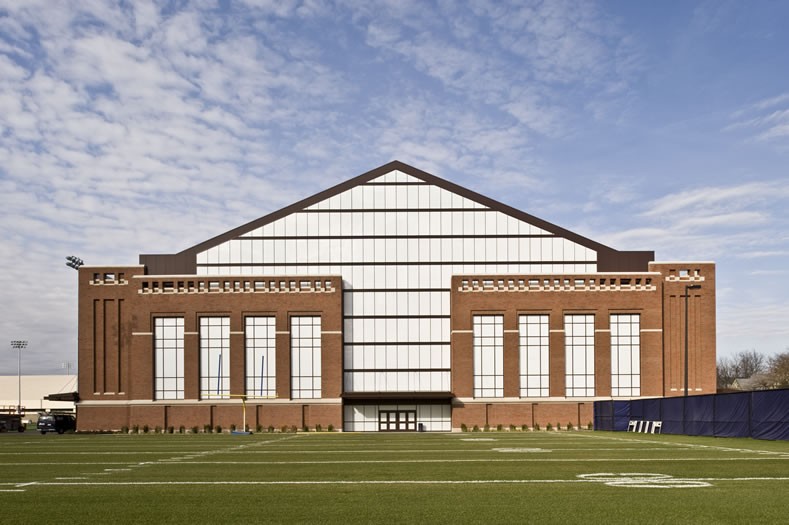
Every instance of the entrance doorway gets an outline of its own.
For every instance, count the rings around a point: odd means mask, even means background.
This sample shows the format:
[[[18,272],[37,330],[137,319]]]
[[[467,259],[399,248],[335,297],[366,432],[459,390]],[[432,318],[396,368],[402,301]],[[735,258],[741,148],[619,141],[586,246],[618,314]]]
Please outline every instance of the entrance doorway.
[[[378,417],[379,431],[417,431],[416,410],[381,410]]]

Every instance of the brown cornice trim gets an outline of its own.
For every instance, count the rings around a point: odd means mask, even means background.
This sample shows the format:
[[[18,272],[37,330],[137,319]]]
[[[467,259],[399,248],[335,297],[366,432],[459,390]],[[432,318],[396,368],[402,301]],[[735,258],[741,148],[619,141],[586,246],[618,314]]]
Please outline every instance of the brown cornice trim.
[[[383,165],[279,210],[235,228],[175,254],[140,254],[140,263],[146,266],[149,274],[172,273],[192,274],[196,272],[196,254],[288,215],[302,210],[314,204],[393,171],[397,170],[430,184],[437,186],[517,219],[527,222],[549,232],[596,251],[598,255],[600,271],[632,271],[645,270],[648,263],[654,260],[654,252],[620,252],[611,248],[539,218],[401,162],[395,160]]]
[[[455,396],[450,392],[344,392],[341,396],[343,400],[350,401],[379,401],[383,400],[414,401],[416,402],[429,400],[433,401],[438,400],[450,400]]]

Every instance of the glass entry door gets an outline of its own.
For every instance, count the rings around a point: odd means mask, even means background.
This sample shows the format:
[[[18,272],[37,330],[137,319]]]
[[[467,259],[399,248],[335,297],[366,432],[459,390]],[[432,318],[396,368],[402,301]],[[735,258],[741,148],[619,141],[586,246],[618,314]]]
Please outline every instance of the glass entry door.
[[[381,410],[379,413],[379,431],[417,431],[416,410]]]

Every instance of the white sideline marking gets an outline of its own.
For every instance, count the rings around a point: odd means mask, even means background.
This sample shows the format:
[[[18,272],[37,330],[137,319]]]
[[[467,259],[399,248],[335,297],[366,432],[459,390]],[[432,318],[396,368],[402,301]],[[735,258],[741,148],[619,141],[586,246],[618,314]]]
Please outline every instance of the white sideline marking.
[[[507,453],[513,452],[516,453],[535,453],[552,452],[552,450],[537,448],[493,448],[492,451]]]
[[[787,452],[753,449],[735,448],[701,444],[685,443],[640,439],[634,435],[633,438],[626,438],[598,435],[588,435],[582,437],[589,438],[606,440],[621,441],[632,443],[636,442],[640,443],[661,444],[667,446],[675,447],[698,448],[715,450],[729,452],[750,453],[782,456],[786,456]],[[699,436],[703,438],[708,436]]]
[[[584,459],[564,458],[523,458],[511,459],[489,458],[461,459],[414,459],[392,460],[339,460],[295,461],[193,461],[177,463],[170,461],[162,461],[146,463],[144,465],[176,465],[180,466],[195,465],[308,465],[331,464],[389,464],[412,463],[458,463],[513,462],[566,462],[575,463],[588,462],[592,463],[599,462],[650,462],[699,461],[762,461],[788,458],[742,457],[744,458],[588,458]]]
[[[463,438],[465,439],[461,439],[461,441],[476,442],[486,442],[497,441],[497,439],[491,438]]]
[[[548,479],[504,479],[482,480],[332,480],[284,481],[143,481],[121,482],[47,482],[35,483],[39,486],[160,486],[164,485],[187,486],[235,485],[241,486],[248,485],[254,486],[259,485],[269,486],[284,485],[450,485],[473,484],[477,485],[492,484],[559,484],[598,483],[609,484],[618,480],[610,478]],[[789,477],[754,477],[732,478],[672,478],[657,478],[668,481],[677,482],[686,487],[685,483],[714,482],[765,481],[789,481]],[[639,474],[634,480],[643,482],[649,474]],[[632,473],[624,476],[634,476]]]
[[[128,465],[128,463],[120,462],[36,462],[34,463],[1,463],[0,465],[5,466],[42,466],[63,465],[90,466],[101,465]]]
[[[284,438],[237,445],[229,448],[208,450],[196,453],[192,452],[185,456],[164,458],[149,462],[140,462],[136,464],[120,463],[48,463],[52,465],[63,465],[67,464],[86,465],[127,465],[134,467],[169,464],[180,464],[176,461],[185,458],[190,459],[208,455],[239,451],[249,447],[264,445],[295,438],[295,435]],[[90,479],[86,477],[76,477],[70,478],[56,477],[54,482],[33,482],[17,484],[6,484],[0,483],[0,485],[13,485],[15,489],[0,490],[0,492],[25,492],[21,487],[44,484],[55,485],[67,485],[75,482],[66,483],[65,480],[81,480]],[[0,453],[0,455],[35,455],[55,454],[59,455],[70,454],[74,455],[99,454],[165,454],[161,452],[45,452],[43,453]],[[106,468],[101,472],[84,473],[87,476],[110,475],[119,471],[130,471],[131,468]],[[74,484],[81,484],[112,485],[114,482],[94,482],[80,481]],[[21,465],[32,465],[30,463]]]
[[[141,452],[120,451],[106,452],[81,452],[59,451],[54,451],[50,452],[20,452],[10,453],[0,452],[0,456],[22,456],[45,455],[55,455],[59,456],[66,455],[167,455],[172,453],[170,452],[163,451],[157,452],[147,452],[149,451]]]

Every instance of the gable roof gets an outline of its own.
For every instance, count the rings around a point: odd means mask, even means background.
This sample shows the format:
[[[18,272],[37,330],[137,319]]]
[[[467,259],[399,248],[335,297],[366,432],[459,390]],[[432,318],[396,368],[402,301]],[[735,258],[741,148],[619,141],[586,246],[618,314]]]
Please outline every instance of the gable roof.
[[[395,160],[279,210],[228,231],[175,254],[141,254],[139,258],[140,264],[145,265],[148,274],[196,274],[196,254],[247,233],[262,226],[291,214],[305,209],[317,203],[396,170],[428,183],[457,194],[487,207],[538,227],[546,231],[567,239],[597,252],[598,271],[645,271],[649,262],[654,260],[654,251],[618,251],[592,240],[446,180]]]

